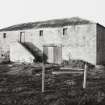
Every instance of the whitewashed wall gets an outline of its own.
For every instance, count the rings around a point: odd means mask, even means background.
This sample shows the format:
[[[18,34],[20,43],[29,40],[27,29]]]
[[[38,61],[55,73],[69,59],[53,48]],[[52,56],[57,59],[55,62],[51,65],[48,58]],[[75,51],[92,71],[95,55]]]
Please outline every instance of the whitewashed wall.
[[[13,62],[22,62],[33,63],[34,57],[30,52],[19,43],[17,42],[13,43],[10,45],[10,60]]]
[[[27,42],[31,42],[36,46],[42,50],[43,50],[43,47],[41,46],[48,44],[53,44],[62,45],[62,58],[63,60],[74,59],[79,59],[84,60],[93,64],[96,64],[96,24],[86,24],[84,25],[79,25],[65,26],[66,29],[67,28],[68,28],[67,35],[63,36],[63,29],[64,27],[52,28],[43,28],[37,29],[23,30],[24,33],[25,31],[25,41]],[[0,42],[2,46],[8,45],[8,47],[14,43],[14,42],[19,40],[19,35],[21,31],[17,30],[19,31],[9,31],[5,33],[7,33],[7,37],[8,38],[4,39],[2,37],[3,32],[0,32]],[[39,30],[43,30],[43,35],[41,38],[39,35]],[[6,47],[3,48],[7,49]]]

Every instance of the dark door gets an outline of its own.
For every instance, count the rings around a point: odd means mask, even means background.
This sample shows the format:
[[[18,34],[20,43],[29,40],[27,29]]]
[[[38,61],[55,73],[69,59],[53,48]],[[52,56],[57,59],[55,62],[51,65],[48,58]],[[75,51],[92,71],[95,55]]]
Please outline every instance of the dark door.
[[[20,32],[20,36],[19,41],[22,43],[26,42],[25,41],[25,32]]]

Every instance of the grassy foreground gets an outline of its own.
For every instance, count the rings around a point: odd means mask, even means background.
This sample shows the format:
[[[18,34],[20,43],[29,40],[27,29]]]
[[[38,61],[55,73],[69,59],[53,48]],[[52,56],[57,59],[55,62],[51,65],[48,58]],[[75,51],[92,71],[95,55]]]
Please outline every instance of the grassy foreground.
[[[87,83],[87,87],[85,90],[82,88],[83,78],[83,74],[66,74],[56,75],[52,75],[51,70],[46,72],[45,87],[45,93],[42,93],[41,90],[41,72],[35,72],[35,67],[30,66],[32,65],[16,64],[6,64],[4,65],[0,65],[0,105],[105,105],[105,71],[103,70],[89,70],[88,72]],[[34,70],[34,75],[33,73]]]

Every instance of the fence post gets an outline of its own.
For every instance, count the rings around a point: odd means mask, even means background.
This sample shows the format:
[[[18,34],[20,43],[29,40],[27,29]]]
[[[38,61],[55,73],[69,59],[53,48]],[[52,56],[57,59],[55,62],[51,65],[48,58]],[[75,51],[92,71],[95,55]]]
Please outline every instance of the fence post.
[[[43,62],[42,65],[42,92],[44,92],[44,88],[45,82],[44,84],[45,80],[45,66]]]
[[[87,64],[85,64],[84,71],[84,75],[83,86],[84,90],[86,88],[86,84],[87,72]]]
[[[45,91],[45,67],[44,54],[44,45],[43,47],[42,60],[42,93],[46,92]]]

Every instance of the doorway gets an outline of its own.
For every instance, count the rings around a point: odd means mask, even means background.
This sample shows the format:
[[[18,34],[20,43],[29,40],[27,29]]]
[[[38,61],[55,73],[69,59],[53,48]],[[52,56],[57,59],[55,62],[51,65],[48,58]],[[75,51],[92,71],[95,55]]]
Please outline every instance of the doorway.
[[[25,41],[25,32],[20,32],[19,42],[22,43],[26,42]]]

